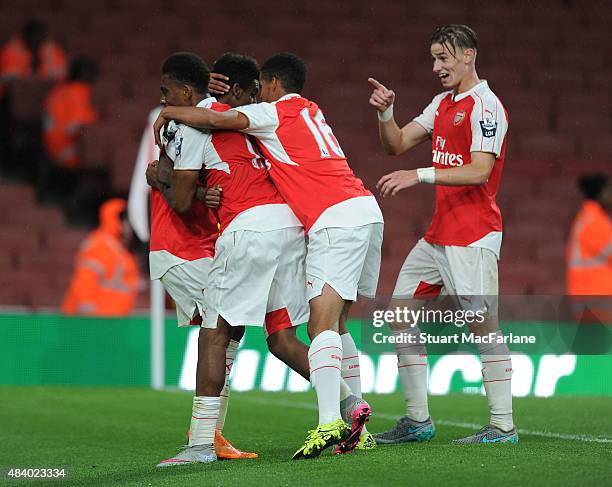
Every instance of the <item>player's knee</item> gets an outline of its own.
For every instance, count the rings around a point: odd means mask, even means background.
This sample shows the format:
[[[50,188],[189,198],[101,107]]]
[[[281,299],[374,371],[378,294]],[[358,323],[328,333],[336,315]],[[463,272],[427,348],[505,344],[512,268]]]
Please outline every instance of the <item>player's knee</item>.
[[[226,321],[221,318],[220,317],[216,328],[200,328],[198,340],[200,350],[201,348],[211,346],[228,348],[229,342],[234,336],[235,328],[230,326]],[[244,333],[243,329],[242,333]]]

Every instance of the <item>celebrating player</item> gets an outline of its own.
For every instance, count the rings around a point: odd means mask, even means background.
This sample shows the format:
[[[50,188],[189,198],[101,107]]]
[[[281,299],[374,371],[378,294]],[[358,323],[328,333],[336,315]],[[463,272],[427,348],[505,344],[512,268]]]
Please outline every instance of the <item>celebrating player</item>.
[[[467,443],[518,442],[512,416],[511,361],[507,345],[496,340],[502,334],[498,326],[496,300],[498,293],[498,261],[502,235],[502,224],[500,211],[495,201],[505,157],[508,118],[504,107],[485,81],[479,79],[476,72],[477,36],[471,28],[463,25],[449,25],[435,30],[431,40],[433,71],[446,91],[436,96],[420,115],[400,129],[393,116],[395,93],[373,79],[369,80],[374,88],[369,103],[378,110],[380,140],[386,152],[395,155],[401,154],[431,138],[433,166],[411,170],[396,171],[382,177],[377,185],[384,197],[394,196],[400,191],[420,183],[436,184],[436,210],[427,233],[410,252],[400,271],[389,309],[404,307],[419,309],[426,300],[442,292],[459,296],[458,300],[464,308],[485,311],[488,317],[483,324],[469,327],[474,334],[491,336],[489,342],[478,345],[483,365],[483,380],[491,412],[490,423],[475,434],[453,442],[463,444]],[[428,411],[427,394],[427,351],[418,341],[397,346],[399,374],[406,401],[406,413],[391,430],[375,435],[377,443],[394,443],[429,440],[435,435],[435,428]],[[420,334],[419,327],[412,327],[392,326],[394,333]]]
[[[159,130],[169,119],[200,128],[238,130],[256,137],[264,154],[271,164],[269,174],[281,194],[303,224],[308,236],[308,252],[306,260],[307,292],[310,308],[308,331],[312,341],[309,350],[310,380],[317,394],[319,410],[319,425],[308,436],[303,446],[295,453],[294,459],[316,457],[329,445],[340,444],[337,452],[352,451],[360,442],[363,446],[371,437],[362,430],[371,412],[369,405],[361,399],[358,353],[346,326],[348,312],[358,293],[370,297],[375,295],[379,273],[383,226],[382,214],[374,197],[354,175],[337,140],[318,106],[300,95],[306,79],[306,65],[294,54],[282,53],[269,58],[261,68],[261,98],[265,102],[223,112],[210,110],[169,107],[161,113],[154,127],[156,137],[159,142]],[[343,368],[352,371],[344,376],[358,399],[343,405],[350,428],[342,418],[340,402],[341,372]]]
[[[152,188],[151,199],[150,273],[152,279],[160,279],[165,289],[175,301],[179,326],[202,323],[201,315],[207,312],[207,307],[201,291],[208,287],[208,277],[218,233],[216,217],[212,211],[201,203],[193,201],[197,193],[210,207],[218,207],[220,191],[202,186],[199,181],[199,171],[182,170],[180,162],[175,165],[176,171],[168,171],[172,166],[163,150],[159,164],[155,160],[147,169],[147,181]],[[240,340],[244,333],[244,329],[237,329],[232,337],[225,359],[227,373],[221,404],[221,412],[216,423],[214,445],[218,457],[227,459],[256,458],[256,454],[237,450],[222,434],[229,397],[228,378]],[[192,92],[176,88],[180,83],[171,74],[186,61],[182,58],[171,58],[164,64],[161,91],[163,105],[189,103]],[[182,82],[192,82],[198,77],[196,71]],[[198,401],[196,396],[194,404]]]
[[[159,467],[199,462],[206,463],[215,460],[212,442],[215,422],[219,412],[220,393],[224,383],[226,372],[223,359],[235,329],[250,325],[264,325],[270,350],[304,377],[309,378],[307,347],[296,338],[292,325],[308,320],[304,267],[306,250],[303,227],[269,179],[266,170],[266,162],[255,150],[247,136],[234,132],[222,131],[203,133],[190,127],[170,123],[165,133],[171,139],[168,146],[176,167],[193,174],[184,176],[192,179],[181,191],[189,195],[196,191],[196,175],[204,165],[207,185],[222,188],[223,196],[216,216],[219,223],[220,235],[216,243],[214,260],[210,270],[208,288],[203,290],[208,308],[203,314],[204,328],[200,335],[196,389],[189,446],[173,458],[161,462]],[[179,53],[169,58],[165,66],[166,80],[162,80],[162,87],[169,91],[184,90],[193,94],[189,100],[193,105],[223,112],[229,109],[230,105],[221,104],[208,95],[204,84],[185,84],[191,73],[197,73],[200,81],[208,83],[208,70],[202,60],[191,54]],[[233,88],[224,98],[235,106],[251,100],[258,91],[259,72],[253,59],[228,53],[215,63],[215,69],[229,77]],[[175,62],[173,71],[167,67],[171,60]]]

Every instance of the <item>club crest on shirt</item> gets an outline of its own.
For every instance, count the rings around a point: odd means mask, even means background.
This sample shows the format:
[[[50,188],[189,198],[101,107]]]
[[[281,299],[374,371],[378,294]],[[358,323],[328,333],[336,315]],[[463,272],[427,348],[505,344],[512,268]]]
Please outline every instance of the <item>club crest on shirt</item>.
[[[183,139],[182,134],[177,134],[175,138],[175,157],[178,158],[181,156],[181,152]]]
[[[460,111],[455,114],[453,121],[454,126],[460,126],[463,121],[465,117],[466,113],[465,111]]]
[[[480,121],[480,126],[482,131],[483,137],[488,138],[496,136],[497,124],[496,120],[486,117],[485,116],[484,120]]]

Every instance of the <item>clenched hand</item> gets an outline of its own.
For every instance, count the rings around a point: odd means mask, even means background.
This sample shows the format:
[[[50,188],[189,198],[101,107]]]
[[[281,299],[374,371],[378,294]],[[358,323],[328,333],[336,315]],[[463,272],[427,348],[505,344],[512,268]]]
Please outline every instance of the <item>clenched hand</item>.
[[[222,193],[222,189],[219,185],[210,188],[198,187],[196,194],[196,198],[204,203],[207,208],[215,209],[219,207],[221,200]]]

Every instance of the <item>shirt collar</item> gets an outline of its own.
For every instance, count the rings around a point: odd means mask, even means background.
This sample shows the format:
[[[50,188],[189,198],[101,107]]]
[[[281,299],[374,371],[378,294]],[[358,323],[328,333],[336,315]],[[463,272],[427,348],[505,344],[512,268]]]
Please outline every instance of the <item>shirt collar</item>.
[[[302,95],[295,93],[288,93],[277,100],[277,102],[283,101],[292,98],[299,97]]]
[[[453,97],[453,102],[457,102],[471,95],[477,91],[484,88],[488,88],[488,83],[486,80],[482,80],[469,90],[465,92],[463,92]]]
[[[208,97],[201,101],[196,105],[196,107],[205,108],[209,108],[213,103],[217,101],[215,97]]]

